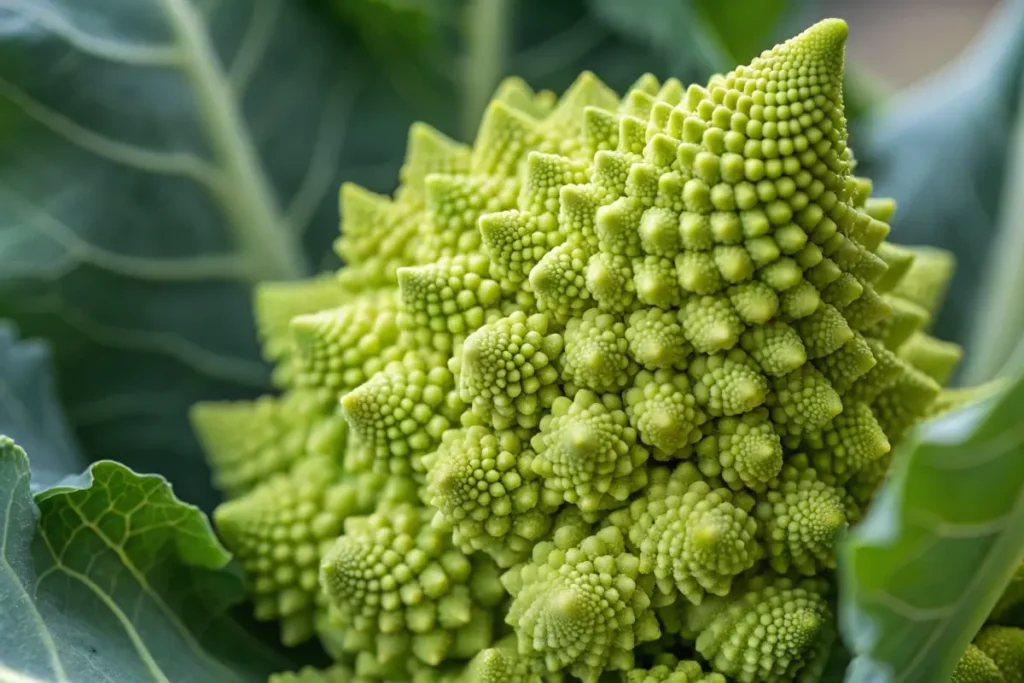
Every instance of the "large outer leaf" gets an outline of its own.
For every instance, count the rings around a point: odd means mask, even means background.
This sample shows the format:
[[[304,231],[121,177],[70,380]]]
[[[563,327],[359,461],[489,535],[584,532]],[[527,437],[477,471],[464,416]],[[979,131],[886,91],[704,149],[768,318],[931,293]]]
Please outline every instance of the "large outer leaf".
[[[946,304],[936,320],[936,332],[940,337],[966,344],[968,358],[975,350],[969,337],[979,311],[979,290],[991,262],[1001,208],[1006,198],[1020,192],[1006,184],[1012,137],[1022,118],[1020,107],[1024,74],[1024,0],[1007,0],[964,55],[932,79],[908,91],[879,110],[867,129],[866,138],[852,141],[862,166],[857,172],[874,180],[876,195],[895,197],[899,207],[892,223],[892,240],[908,244],[931,244],[953,251],[957,256],[957,269]]]
[[[332,33],[302,4],[291,0],[3,0],[0,4],[0,106],[8,133],[0,137],[0,317],[16,317],[25,333],[52,341],[65,403],[85,449],[92,455],[115,458],[141,471],[165,472],[185,499],[206,504],[214,500],[185,413],[196,400],[247,396],[267,389],[268,369],[260,362],[249,303],[252,282],[304,275],[322,261],[337,230],[336,193],[341,180],[355,178],[377,189],[388,189],[396,171],[410,114],[346,41]]]
[[[988,615],[1024,554],[1024,424],[1021,420],[1021,407],[1024,403],[1024,382],[1022,378],[993,396],[922,425],[897,453],[893,473],[864,521],[852,533],[841,549],[841,627],[854,656],[846,683],[940,683],[948,680],[955,664]]]
[[[969,346],[972,352],[965,373],[968,382],[983,382],[998,376],[1017,346],[1024,338],[1024,308],[1021,304],[1021,293],[1024,289],[1024,270],[1020,267],[1024,256],[1024,70],[1022,70],[1015,130],[1007,141],[1008,159],[1002,200],[997,217],[997,233],[992,241],[990,265],[979,279],[980,294],[985,303],[975,321],[969,341]]]
[[[163,478],[137,475],[117,463],[98,462],[77,482],[51,489],[31,499],[29,464],[24,452],[5,437],[0,437],[0,612],[0,680],[33,680],[48,683],[178,681],[221,683],[265,680],[269,672],[287,665],[225,618],[225,610],[243,597],[243,580],[227,566],[230,556],[217,541],[203,513],[175,498]]]
[[[44,489],[55,484],[67,475],[81,471],[85,463],[70,432],[58,398],[47,345],[39,340],[20,341],[16,330],[10,323],[0,320],[0,433],[10,437],[33,453],[33,490]]]

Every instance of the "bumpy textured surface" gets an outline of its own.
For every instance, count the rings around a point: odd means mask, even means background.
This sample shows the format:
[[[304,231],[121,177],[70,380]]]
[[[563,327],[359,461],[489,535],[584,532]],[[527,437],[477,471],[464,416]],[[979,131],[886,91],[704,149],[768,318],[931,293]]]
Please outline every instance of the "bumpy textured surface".
[[[741,683],[787,683],[797,680],[817,680],[808,671],[819,671],[824,668],[835,633],[833,618],[827,597],[827,583],[819,580],[794,581],[788,578],[763,575],[755,578],[732,595],[690,609],[685,629],[696,635],[695,648],[718,671]]]
[[[623,537],[613,526],[580,541],[574,534],[556,534],[554,540],[536,546],[532,561],[506,574],[503,582],[514,598],[505,621],[516,629],[520,652],[548,671],[554,672],[565,669],[586,683],[595,683],[605,670],[628,670],[634,667],[634,646],[657,638],[661,631],[649,606],[652,581],[641,578],[638,558],[626,551]]]
[[[726,683],[726,679],[722,675],[715,673],[706,673],[699,662],[691,660],[680,661],[672,655],[658,656],[650,669],[635,669],[627,673],[625,677],[625,683]]]
[[[363,679],[354,675],[348,667],[338,666],[323,670],[307,667],[293,673],[288,672],[272,675],[267,683],[363,683]]]
[[[1007,683],[999,668],[992,659],[972,643],[961,658],[951,678],[949,683]]]
[[[430,511],[423,507],[404,504],[378,511],[370,516],[347,519],[344,532],[323,556],[320,566],[321,587],[332,605],[331,628],[339,630],[344,649],[351,652],[372,651],[383,665],[412,656],[428,666],[439,666],[448,656],[467,659],[491,644],[494,618],[490,610],[504,597],[495,565],[486,557],[468,557],[452,548],[450,534],[430,528]]]
[[[319,558],[342,531],[344,522],[348,517],[371,512],[377,504],[375,492],[388,486],[382,477],[366,473],[344,479],[329,457],[311,457],[300,464],[290,475],[276,474],[246,496],[217,507],[214,518],[218,531],[242,563],[250,583],[257,619],[280,619],[282,641],[287,645],[307,640],[313,633],[317,616],[326,606],[319,588]],[[384,497],[403,497],[402,482]]]
[[[1024,683],[1024,629],[994,625],[989,625],[984,628],[975,639],[974,644],[982,652],[996,665],[1007,683]]]
[[[951,683],[1024,683],[1024,562],[1022,562],[1004,590],[1002,596],[989,615],[987,622],[961,657],[954,672]]]
[[[219,484],[233,497],[214,517],[226,543],[241,557],[252,582],[259,617],[281,619],[288,643],[315,634],[356,680],[425,683],[573,680],[772,683],[817,681],[836,635],[830,585],[836,539],[862,513],[888,469],[891,449],[915,423],[944,403],[939,390],[960,352],[926,333],[952,268],[947,255],[885,243],[893,203],[871,197],[871,182],[855,176],[843,110],[844,23],[830,19],[702,87],[643,75],[622,98],[586,72],[558,99],[511,78],[497,90],[471,147],[449,139],[421,123],[411,128],[398,191],[389,198],[346,184],[341,191],[342,231],[336,249],[346,264],[334,280],[266,287],[257,298],[261,335],[285,395],[248,404],[198,406],[193,416]],[[1007,649],[995,637],[984,655],[998,664]],[[674,647],[693,654],[687,663],[661,657]]]

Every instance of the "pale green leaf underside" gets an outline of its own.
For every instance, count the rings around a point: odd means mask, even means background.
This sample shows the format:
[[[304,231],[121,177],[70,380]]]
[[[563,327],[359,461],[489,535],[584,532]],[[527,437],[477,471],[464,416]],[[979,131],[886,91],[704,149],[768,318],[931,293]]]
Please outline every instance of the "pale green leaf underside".
[[[44,489],[55,484],[71,472],[80,472],[85,463],[67,426],[63,409],[58,398],[50,360],[50,350],[44,342],[19,340],[17,330],[7,321],[0,321],[0,433],[8,436],[33,453],[33,490]]]
[[[842,604],[840,612],[844,635],[855,655],[847,683],[937,683],[948,679],[960,655],[978,631],[1024,554],[1024,422],[1020,419],[1024,396],[1024,379],[994,396],[926,423],[900,448],[892,476],[864,521],[850,536],[841,551]]]
[[[176,499],[162,477],[137,475],[119,464],[99,461],[80,480],[42,493],[33,501],[29,487],[29,464],[24,452],[6,439],[0,443],[0,625],[4,646],[0,651],[0,681],[10,672],[13,679],[76,683],[98,681],[171,683],[178,681],[226,683],[264,680],[268,672],[284,664],[245,636],[224,615],[225,610],[240,599],[244,589],[240,577],[227,566],[231,556],[218,543],[201,511]]]

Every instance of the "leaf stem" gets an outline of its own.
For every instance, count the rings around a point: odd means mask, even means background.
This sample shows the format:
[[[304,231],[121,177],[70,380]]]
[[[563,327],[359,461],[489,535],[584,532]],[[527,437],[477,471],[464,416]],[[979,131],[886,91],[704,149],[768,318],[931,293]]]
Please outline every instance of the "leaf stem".
[[[298,242],[291,234],[276,202],[272,188],[263,171],[259,157],[251,141],[245,134],[246,124],[233,97],[228,78],[208,37],[202,20],[189,0],[162,0],[162,6],[185,55],[182,65],[195,90],[197,103],[206,132],[224,176],[216,191],[228,214],[228,225],[244,258],[249,266],[250,281],[298,279],[308,273],[309,267]]]
[[[461,118],[462,137],[467,141],[471,141],[476,133],[477,126],[491,96],[500,79],[504,76],[510,50],[509,38],[514,0],[472,0],[467,11],[467,43],[464,58],[464,87]]]

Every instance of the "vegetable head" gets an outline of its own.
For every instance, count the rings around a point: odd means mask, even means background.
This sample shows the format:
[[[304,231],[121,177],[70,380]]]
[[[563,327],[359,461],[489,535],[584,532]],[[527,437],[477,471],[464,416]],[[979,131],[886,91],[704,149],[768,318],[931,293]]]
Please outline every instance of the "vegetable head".
[[[838,537],[860,514],[887,470],[890,449],[913,424],[929,413],[958,352],[924,333],[937,291],[951,272],[947,261],[906,249],[885,243],[892,203],[871,198],[871,181],[855,176],[843,107],[844,22],[830,19],[701,87],[642,76],[622,99],[587,72],[556,102],[512,79],[500,87],[470,148],[422,125],[414,125],[395,197],[379,196],[347,184],[342,190],[341,269],[330,311],[295,311],[287,344],[280,324],[263,326],[268,353],[289,370],[278,375],[290,396],[308,396],[314,423],[346,419],[348,434],[333,441],[333,482],[350,482],[362,472],[391,475],[419,489],[418,499],[379,495],[370,510],[348,509],[340,535],[319,558],[323,609],[314,627],[336,656],[363,676],[382,666],[430,667],[475,680],[537,681],[564,674],[589,683],[612,671],[632,681],[814,681],[826,664],[836,631],[829,580]],[[228,543],[243,555],[258,547],[268,571],[293,561],[292,542],[264,524],[256,541],[239,541],[240,511],[288,507],[275,479],[230,503],[217,516]],[[667,637],[680,637],[702,662],[648,657]],[[200,422],[213,464],[232,463],[214,420]],[[265,602],[293,588],[255,579]],[[260,304],[272,310],[288,297],[262,296]]]

